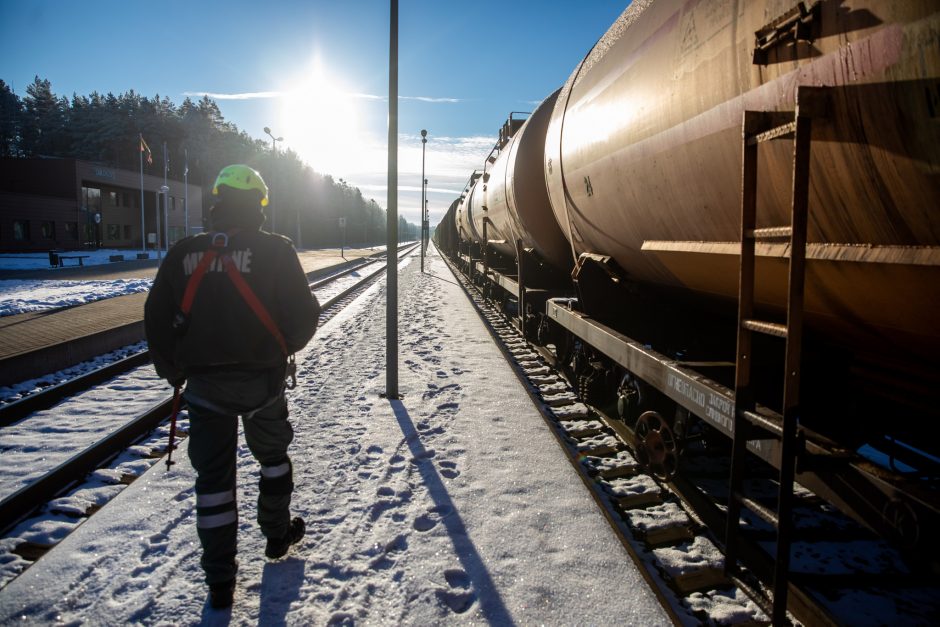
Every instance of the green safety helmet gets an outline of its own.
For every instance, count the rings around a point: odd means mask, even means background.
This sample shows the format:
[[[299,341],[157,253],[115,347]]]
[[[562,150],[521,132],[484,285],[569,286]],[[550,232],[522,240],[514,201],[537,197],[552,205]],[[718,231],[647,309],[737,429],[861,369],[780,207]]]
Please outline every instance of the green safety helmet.
[[[225,186],[235,190],[247,191],[254,190],[258,191],[262,197],[260,203],[263,208],[268,205],[268,188],[259,172],[246,165],[240,164],[225,166],[218,175],[212,190],[213,196],[218,196],[220,187]]]

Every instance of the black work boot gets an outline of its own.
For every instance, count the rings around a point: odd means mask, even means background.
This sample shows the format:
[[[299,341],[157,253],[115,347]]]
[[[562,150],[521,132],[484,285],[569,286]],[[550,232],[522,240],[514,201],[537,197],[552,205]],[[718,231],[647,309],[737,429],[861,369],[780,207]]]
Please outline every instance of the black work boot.
[[[301,518],[295,517],[291,521],[287,534],[280,538],[268,538],[265,552],[265,556],[271,559],[277,559],[286,555],[291,545],[297,543],[303,536],[305,532],[305,523]]]
[[[233,603],[234,592],[235,588],[235,579],[229,581],[211,584],[209,588],[209,596],[210,606],[214,609],[223,609],[231,607]]]

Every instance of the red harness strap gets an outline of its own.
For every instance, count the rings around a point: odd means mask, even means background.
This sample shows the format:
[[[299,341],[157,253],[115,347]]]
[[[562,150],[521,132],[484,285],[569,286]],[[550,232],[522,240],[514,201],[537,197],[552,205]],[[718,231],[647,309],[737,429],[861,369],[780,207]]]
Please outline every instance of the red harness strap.
[[[230,255],[223,255],[221,259],[229,277],[245,301],[262,323],[274,337],[286,357],[288,353],[285,341],[279,329],[267,310],[251,289],[235,265]]]
[[[276,340],[284,355],[289,356],[284,338],[272,317],[244,279],[234,263],[230,255],[226,254],[219,255],[219,249],[227,245],[227,235],[223,233],[213,234],[212,247],[206,251],[196,267],[187,284],[181,304],[181,310],[184,316],[188,316],[199,286],[210,265],[219,257],[230,279],[246,303],[252,310],[259,320]],[[221,246],[216,243],[218,238],[223,238],[226,242]]]

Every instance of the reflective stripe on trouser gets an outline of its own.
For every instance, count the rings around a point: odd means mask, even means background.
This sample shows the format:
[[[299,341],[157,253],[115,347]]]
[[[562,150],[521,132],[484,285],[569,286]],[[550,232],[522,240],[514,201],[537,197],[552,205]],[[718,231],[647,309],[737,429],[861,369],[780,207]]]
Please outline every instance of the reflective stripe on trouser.
[[[235,562],[237,535],[237,505],[235,495],[236,471],[237,423],[235,417],[213,414],[191,404],[189,408],[190,423],[188,443],[188,453],[197,475],[195,488],[196,496],[197,531],[203,550],[201,563],[206,575],[206,582],[210,584],[227,581],[235,577],[237,567]]]
[[[286,402],[283,395],[276,403],[243,421],[246,441],[255,458],[261,463],[257,518],[263,534],[269,538],[282,538],[288,533],[290,518],[290,504],[293,487],[291,461],[287,454],[287,448],[293,438],[293,430],[287,419]]]
[[[189,455],[197,474],[196,486],[197,500],[197,530],[203,549],[202,565],[206,574],[207,583],[226,581],[234,577],[236,569],[235,558],[237,547],[237,521],[227,523],[221,515],[228,511],[229,521],[236,512],[235,486],[236,478],[235,468],[237,447],[237,417],[208,410],[191,401],[189,405],[190,426]],[[261,463],[262,471],[257,510],[257,520],[265,537],[282,538],[289,529],[292,474],[287,449],[293,438],[293,430],[287,419],[286,401],[282,393],[275,402],[243,422],[246,442],[254,457]],[[232,494],[231,500],[225,500],[224,493]]]

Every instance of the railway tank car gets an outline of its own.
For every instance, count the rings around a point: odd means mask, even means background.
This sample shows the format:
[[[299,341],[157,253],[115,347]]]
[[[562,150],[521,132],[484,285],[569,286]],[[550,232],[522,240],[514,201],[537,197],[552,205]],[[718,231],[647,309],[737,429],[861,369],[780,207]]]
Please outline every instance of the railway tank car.
[[[538,112],[543,121],[521,129],[528,142],[542,129],[541,177],[519,178],[533,167],[534,153],[501,143],[439,226],[438,246],[480,286],[502,286],[520,306],[506,308],[526,334],[576,382],[583,400],[625,423],[641,460],[667,478],[675,474],[682,443],[695,420],[733,443],[728,512],[739,511],[740,448],[780,471],[781,509],[795,470],[799,483],[874,530],[909,547],[923,547],[929,530],[940,523],[940,505],[936,492],[938,443],[931,430],[938,413],[940,323],[940,6],[934,1],[820,0],[812,4],[787,0],[635,0]],[[538,301],[537,333],[525,318],[530,286],[511,240],[526,242],[553,266],[557,280]],[[560,231],[565,247],[549,246],[535,224]],[[778,564],[786,572],[787,531],[778,528]],[[754,330],[794,340],[780,347]],[[494,268],[489,255],[517,263]],[[535,200],[543,179],[548,202]]]
[[[465,230],[479,243],[485,242],[494,251],[510,259],[515,259],[517,243],[558,270],[569,271],[573,264],[570,247],[561,230],[552,217],[544,173],[541,163],[545,147],[546,129],[559,92],[555,92],[543,101],[524,122],[511,114],[501,130],[499,139],[486,161],[483,172],[473,185],[464,204],[471,227]]]
[[[553,210],[576,254],[596,253],[613,257],[627,280],[689,290],[733,301],[738,297],[742,172],[742,119],[745,111],[774,112],[792,121],[795,108],[808,109],[811,94],[821,101],[811,127],[805,309],[808,324],[848,343],[883,351],[898,349],[935,361],[940,344],[940,189],[940,17],[936,1],[821,1],[814,4],[772,1],[634,1],[573,72],[558,97],[550,122],[543,163]],[[792,142],[773,141],[760,144],[756,187],[758,228],[790,225]],[[757,302],[780,311],[786,308],[788,241],[757,242]],[[804,92],[806,103],[797,103],[800,87],[816,87]]]

